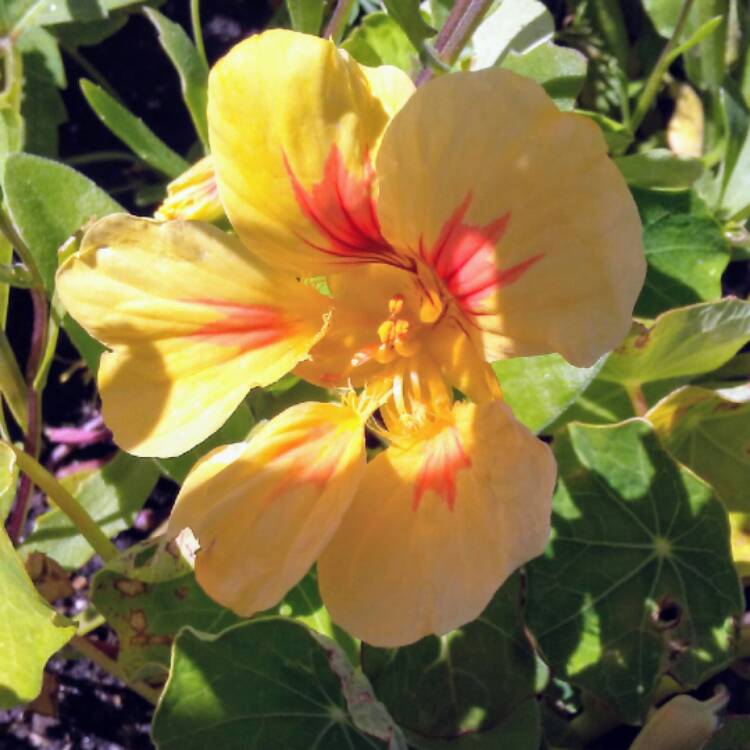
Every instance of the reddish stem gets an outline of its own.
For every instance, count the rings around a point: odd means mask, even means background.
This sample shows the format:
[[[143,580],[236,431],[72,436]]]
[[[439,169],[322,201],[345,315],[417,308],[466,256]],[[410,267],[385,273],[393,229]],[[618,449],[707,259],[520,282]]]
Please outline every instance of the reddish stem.
[[[41,431],[40,408],[40,395],[34,387],[34,381],[43,357],[47,335],[48,317],[48,306],[43,288],[35,288],[30,291],[33,309],[33,319],[30,349],[26,367],[26,375],[28,410],[28,422],[26,434],[24,438],[24,451],[36,459],[39,455]],[[20,480],[12,512],[7,525],[7,532],[13,544],[17,544],[24,527],[32,484],[31,480],[24,473]]]
[[[453,64],[487,11],[493,0],[457,0],[437,38],[435,44],[435,51],[440,59],[448,65]],[[434,71],[427,66],[419,74],[415,80],[417,86],[427,82],[433,77]]]

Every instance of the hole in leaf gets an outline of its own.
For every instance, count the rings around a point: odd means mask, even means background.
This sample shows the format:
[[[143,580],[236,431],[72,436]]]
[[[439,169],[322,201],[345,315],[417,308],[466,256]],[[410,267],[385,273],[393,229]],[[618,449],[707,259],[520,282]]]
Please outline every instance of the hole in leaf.
[[[667,630],[676,627],[680,622],[682,615],[682,609],[680,605],[668,598],[663,598],[659,603],[658,608],[654,613],[652,618],[655,625],[659,630]]]

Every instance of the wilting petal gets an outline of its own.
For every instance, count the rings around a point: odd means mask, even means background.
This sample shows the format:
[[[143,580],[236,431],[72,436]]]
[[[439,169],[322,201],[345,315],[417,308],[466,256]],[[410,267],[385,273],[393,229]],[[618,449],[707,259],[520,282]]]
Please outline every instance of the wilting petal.
[[[318,273],[329,262],[391,257],[394,251],[383,241],[373,204],[373,158],[384,129],[402,99],[414,89],[404,74],[394,70],[368,72],[328,40],[282,30],[272,30],[245,40],[233,48],[212,70],[209,83],[209,131],[221,197],[230,220],[242,240],[263,252],[267,260],[305,274]]]
[[[235,239],[210,225],[197,222],[156,222],[117,214],[103,219],[84,235],[80,250],[63,264],[57,276],[57,289],[67,310],[93,336],[113,350],[102,357],[99,374],[104,416],[120,447],[137,455],[168,456],[183,453],[219,428],[253,386],[268,385],[293,368],[321,335],[329,300],[291,277],[271,270],[254,257]]]
[[[399,112],[386,131],[375,163],[379,181],[378,213],[384,237],[396,247],[418,249],[471,322],[482,330],[487,358],[559,352],[575,365],[589,365],[619,342],[628,330],[634,302],[643,282],[645,267],[638,214],[624,181],[607,156],[605,142],[596,125],[579,115],[559,113],[539,84],[504,70],[490,70],[441,76],[418,90]]]
[[[431,437],[400,447],[394,444],[368,464],[359,491],[336,534],[317,565],[322,596],[334,620],[355,636],[380,647],[407,644],[429,634],[442,634],[477,617],[512,570],[542,552],[548,537],[555,466],[550,449],[514,419],[508,407],[497,401],[481,406],[461,402],[454,407],[453,420]]]
[[[289,408],[255,433],[249,442],[216,449],[197,464],[182,487],[169,523],[169,534],[174,536],[188,526],[201,546],[196,558],[196,578],[211,597],[245,617],[276,604],[305,574],[334,533],[355,492],[365,465],[364,427],[358,414],[347,405],[304,403]]]

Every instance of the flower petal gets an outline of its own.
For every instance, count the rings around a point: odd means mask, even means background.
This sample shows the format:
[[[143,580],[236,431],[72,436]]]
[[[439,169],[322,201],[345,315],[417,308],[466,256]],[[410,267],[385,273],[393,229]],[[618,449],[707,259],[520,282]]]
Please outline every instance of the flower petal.
[[[168,456],[183,453],[214,432],[229,417],[251,387],[267,385],[291,370],[305,355],[322,334],[329,303],[326,298],[287,275],[268,269],[235,239],[212,226],[198,222],[157,222],[117,214],[98,221],[84,236],[80,249],[60,267],[56,285],[66,309],[90,334],[114,350],[102,356],[99,377],[105,419],[121,448],[137,455]]]
[[[372,201],[373,173],[371,161],[390,115],[413,88],[405,75],[391,68],[377,73],[363,71],[362,67],[328,40],[283,30],[273,30],[252,37],[235,46],[212,70],[209,83],[209,132],[221,198],[233,227],[245,242],[260,249],[267,260],[304,274],[317,274],[330,262],[389,257],[394,253],[381,236]]]
[[[513,418],[506,406],[497,401],[480,406],[462,402],[454,406],[453,423],[426,439],[404,446],[393,445],[369,463],[358,492],[337,533],[318,561],[320,591],[334,621],[355,636],[374,645],[390,647],[407,644],[429,634],[443,634],[477,617],[512,570],[542,552],[549,534],[551,497],[555,478],[555,464],[550,449]]]
[[[303,403],[289,408],[255,433],[249,442],[218,448],[199,462],[185,481],[170,519],[168,535],[175,536],[188,526],[201,546],[196,558],[196,578],[211,597],[245,617],[275,605],[305,574],[334,533],[355,492],[365,465],[364,429],[360,417],[350,406],[325,403]]]
[[[375,164],[379,182],[378,215],[385,238],[398,248],[418,249],[469,319],[482,330],[487,359],[559,352],[575,365],[589,365],[624,338],[645,271],[640,224],[635,205],[620,174],[607,156],[605,142],[596,125],[579,115],[560,113],[538,84],[507,71],[494,69],[441,76],[418,90],[393,119],[384,136]]]

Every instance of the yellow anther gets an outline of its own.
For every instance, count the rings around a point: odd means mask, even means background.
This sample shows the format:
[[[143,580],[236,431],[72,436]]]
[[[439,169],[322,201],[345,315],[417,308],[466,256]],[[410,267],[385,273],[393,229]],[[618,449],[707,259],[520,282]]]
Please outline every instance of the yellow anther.
[[[387,364],[393,361],[398,356],[396,351],[394,349],[392,344],[384,344],[386,343],[380,345],[376,351],[375,356],[376,361],[382,364]]]
[[[379,338],[383,345],[390,346],[392,345],[396,335],[396,326],[392,320],[386,320],[378,326],[377,332]]]
[[[409,331],[410,326],[409,321],[403,319],[399,319],[395,321],[395,327],[394,331],[396,342],[406,337]]]
[[[389,314],[391,318],[395,317],[395,316],[400,314],[403,309],[404,303],[404,299],[402,295],[396,294],[389,300],[388,305]]]

